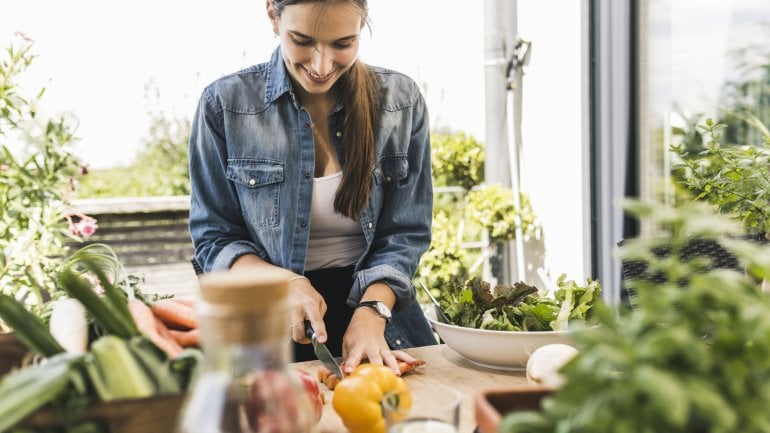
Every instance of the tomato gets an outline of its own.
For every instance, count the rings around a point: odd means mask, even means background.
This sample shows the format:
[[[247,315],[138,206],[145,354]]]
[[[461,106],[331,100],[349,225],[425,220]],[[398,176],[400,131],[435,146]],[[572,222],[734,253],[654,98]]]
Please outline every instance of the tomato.
[[[317,380],[310,374],[303,370],[296,369],[294,371],[298,377],[309,397],[315,411],[316,421],[320,420],[322,413],[324,400],[319,388]]]
[[[244,407],[250,430],[262,433],[277,433],[289,431],[308,431],[319,421],[322,411],[319,402],[318,386],[314,389],[306,384],[307,380],[295,371],[284,371],[268,370],[257,373],[250,378],[244,402]]]

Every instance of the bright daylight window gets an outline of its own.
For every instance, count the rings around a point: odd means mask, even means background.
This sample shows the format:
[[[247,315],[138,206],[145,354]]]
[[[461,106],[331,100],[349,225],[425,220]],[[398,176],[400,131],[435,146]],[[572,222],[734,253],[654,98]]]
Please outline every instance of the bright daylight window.
[[[678,192],[677,173],[673,166],[677,161],[677,155],[669,150],[670,145],[682,145],[685,152],[694,153],[704,150],[704,137],[698,127],[708,119],[727,125],[721,141],[722,146],[743,145],[760,145],[770,126],[770,49],[767,43],[770,32],[770,3],[760,0],[711,1],[684,0],[658,0],[649,2],[641,9],[640,42],[643,51],[640,77],[643,108],[641,112],[641,197],[664,197],[669,200]]]

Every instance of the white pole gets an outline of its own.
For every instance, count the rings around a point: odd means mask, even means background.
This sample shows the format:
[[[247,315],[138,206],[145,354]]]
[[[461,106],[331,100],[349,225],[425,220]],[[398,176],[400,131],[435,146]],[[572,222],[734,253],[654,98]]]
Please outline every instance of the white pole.
[[[524,190],[522,179],[522,153],[523,149],[522,142],[522,103],[524,66],[528,63],[530,52],[530,43],[522,40],[517,37],[516,43],[510,57],[511,63],[508,79],[507,102],[508,121],[510,126],[510,131],[508,135],[508,146],[509,150],[511,183],[514,196],[514,206],[519,216],[522,209],[520,195]],[[517,216],[516,221],[515,234],[516,262],[517,276],[519,280],[526,280],[526,261],[521,217]]]
[[[484,0],[484,61],[485,83],[485,160],[485,183],[490,184],[497,183],[510,188],[510,171],[507,142],[508,132],[508,124],[506,114],[506,87],[508,58],[506,54],[508,15],[502,12],[513,0]],[[500,282],[511,283],[511,251],[507,244],[489,260],[489,268],[485,269],[484,277],[493,283]]]
[[[518,15],[517,0],[507,0],[502,3],[502,9],[506,66],[506,83],[498,91],[506,95],[505,111],[506,115],[506,139],[505,144],[508,157],[508,173],[510,185],[514,195],[514,205],[516,212],[520,214],[521,210],[520,194],[523,192],[522,181],[522,135],[521,131],[522,105],[523,68],[529,58],[529,43],[521,40],[518,34]],[[515,254],[512,250],[508,258],[511,271],[516,270],[516,280],[526,280],[526,261],[521,217],[517,217],[515,231]],[[515,255],[515,264],[512,262]]]

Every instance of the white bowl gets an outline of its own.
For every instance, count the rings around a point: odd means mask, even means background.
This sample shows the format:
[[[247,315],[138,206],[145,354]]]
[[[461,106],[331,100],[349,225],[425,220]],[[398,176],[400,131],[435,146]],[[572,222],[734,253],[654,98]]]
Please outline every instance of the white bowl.
[[[536,349],[547,344],[560,343],[574,346],[574,342],[570,337],[572,331],[502,331],[478,329],[458,326],[440,322],[427,313],[426,315],[441,339],[448,346],[471,362],[477,365],[494,369],[520,371],[525,370],[530,354]]]

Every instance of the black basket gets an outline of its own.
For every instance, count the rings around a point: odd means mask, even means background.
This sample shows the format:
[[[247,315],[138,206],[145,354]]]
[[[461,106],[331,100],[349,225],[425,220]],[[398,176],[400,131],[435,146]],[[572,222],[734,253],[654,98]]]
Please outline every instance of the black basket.
[[[190,260],[196,276],[201,276],[204,272],[198,261],[197,261],[195,257],[192,257]]]
[[[708,258],[708,264],[704,270],[723,269],[731,269],[741,272],[745,271],[738,259],[717,241],[712,239],[704,239],[694,238],[688,242],[682,250],[680,256],[681,260],[687,262],[697,258]],[[642,261],[622,261],[622,268],[623,286],[627,294],[631,306],[635,307],[634,299],[635,293],[628,287],[627,283],[636,280],[643,280],[661,284],[667,282],[663,275],[648,272],[646,263]],[[765,245],[769,242],[763,235],[747,235],[739,238]],[[652,251],[657,257],[666,257],[670,252],[670,248],[662,247]],[[625,240],[618,243],[619,248],[625,244]],[[681,280],[680,284],[687,283]]]

